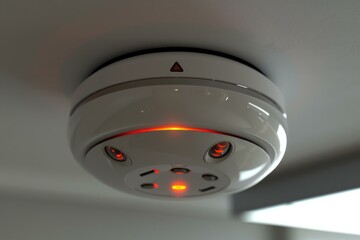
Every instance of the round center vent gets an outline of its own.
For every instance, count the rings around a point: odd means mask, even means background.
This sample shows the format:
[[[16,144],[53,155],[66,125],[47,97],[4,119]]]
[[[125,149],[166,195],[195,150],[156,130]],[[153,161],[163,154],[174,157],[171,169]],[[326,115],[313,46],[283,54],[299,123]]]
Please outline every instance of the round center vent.
[[[233,193],[249,188],[261,180],[276,167],[284,155],[287,142],[286,131],[287,127],[282,96],[278,88],[260,72],[249,65],[233,59],[209,54],[179,51],[151,53],[129,57],[107,65],[99,69],[81,84],[75,93],[73,107],[69,124],[69,135],[71,147],[74,155],[80,164],[101,181],[124,192],[141,196],[171,198],[189,198],[224,193]]]

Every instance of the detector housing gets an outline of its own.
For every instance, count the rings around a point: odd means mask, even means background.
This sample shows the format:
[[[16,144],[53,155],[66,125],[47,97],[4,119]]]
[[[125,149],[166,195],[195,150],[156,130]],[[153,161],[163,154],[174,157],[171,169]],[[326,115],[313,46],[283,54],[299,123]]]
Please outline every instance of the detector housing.
[[[236,192],[246,189],[256,184],[272,171],[280,162],[285,152],[287,141],[287,125],[282,94],[272,81],[257,70],[246,63],[225,57],[203,53],[175,51],[142,54],[115,61],[99,69],[86,79],[76,90],[68,129],[71,148],[75,157],[80,164],[102,182],[126,193],[153,198],[189,198]]]

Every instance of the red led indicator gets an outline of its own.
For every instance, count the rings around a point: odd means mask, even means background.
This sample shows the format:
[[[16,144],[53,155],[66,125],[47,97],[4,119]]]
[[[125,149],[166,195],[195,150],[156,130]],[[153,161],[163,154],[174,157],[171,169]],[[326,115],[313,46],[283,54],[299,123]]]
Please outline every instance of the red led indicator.
[[[153,169],[154,173],[156,174],[160,174],[160,171],[157,169]]]
[[[126,160],[126,157],[124,153],[123,153],[119,150],[113,147],[109,146],[105,147],[105,150],[109,157],[110,157],[114,160],[117,161],[121,161],[121,162]]]

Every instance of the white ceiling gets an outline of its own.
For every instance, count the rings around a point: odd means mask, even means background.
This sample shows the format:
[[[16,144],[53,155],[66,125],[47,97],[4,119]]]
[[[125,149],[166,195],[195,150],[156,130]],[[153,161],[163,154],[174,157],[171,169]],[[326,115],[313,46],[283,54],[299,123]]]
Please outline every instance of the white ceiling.
[[[317,0],[313,1],[266,0],[258,1],[208,1],[202,0],[164,1],[84,1],[32,1],[2,0],[0,4],[0,171],[0,194],[19,194],[36,197],[68,200],[89,201],[100,203],[176,212],[185,211],[191,214],[208,214],[226,216],[229,206],[226,197],[180,203],[164,202],[145,200],[124,195],[103,185],[79,167],[71,155],[66,137],[66,131],[72,92],[90,71],[105,61],[128,52],[157,47],[197,47],[224,52],[244,59],[258,67],[272,79],[284,93],[287,105],[289,125],[289,143],[287,153],[277,172],[286,171],[314,161],[322,161],[334,152],[354,150],[360,142],[360,48],[360,1]]]

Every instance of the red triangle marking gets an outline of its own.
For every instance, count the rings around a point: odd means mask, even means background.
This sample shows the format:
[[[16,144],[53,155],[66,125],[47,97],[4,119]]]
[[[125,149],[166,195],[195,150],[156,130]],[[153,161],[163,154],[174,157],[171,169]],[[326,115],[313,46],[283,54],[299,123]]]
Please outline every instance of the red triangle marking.
[[[170,71],[173,72],[183,72],[183,69],[178,62],[175,62],[171,68]]]

